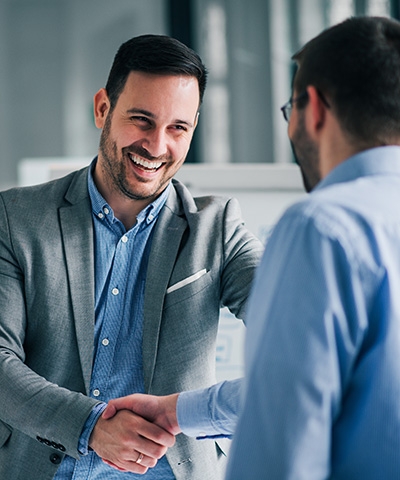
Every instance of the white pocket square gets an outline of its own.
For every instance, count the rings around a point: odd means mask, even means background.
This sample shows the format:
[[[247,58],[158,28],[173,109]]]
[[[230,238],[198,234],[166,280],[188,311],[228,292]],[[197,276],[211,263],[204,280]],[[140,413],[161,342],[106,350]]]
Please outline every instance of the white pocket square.
[[[195,281],[207,273],[207,269],[202,269],[196,273],[184,279],[169,287],[166,291],[167,294],[179,289]]]

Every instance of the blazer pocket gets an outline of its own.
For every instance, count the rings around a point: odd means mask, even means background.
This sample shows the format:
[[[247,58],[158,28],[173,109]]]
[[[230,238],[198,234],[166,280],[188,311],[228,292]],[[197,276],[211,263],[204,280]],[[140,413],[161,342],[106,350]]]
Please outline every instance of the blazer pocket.
[[[0,448],[3,447],[11,435],[12,431],[12,429],[7,425],[4,422],[0,421]]]
[[[172,285],[167,289],[164,301],[164,309],[168,308],[184,301],[203,291],[212,284],[212,279],[211,272],[204,269]]]
[[[171,293],[184,287],[185,286],[190,284],[201,278],[203,276],[207,274],[207,270],[206,269],[202,269],[194,274],[178,282],[167,288],[166,293],[167,294]]]

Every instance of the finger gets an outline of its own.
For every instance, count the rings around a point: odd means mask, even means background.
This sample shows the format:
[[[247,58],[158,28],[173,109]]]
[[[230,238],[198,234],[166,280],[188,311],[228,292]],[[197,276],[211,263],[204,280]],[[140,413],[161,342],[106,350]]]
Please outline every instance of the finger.
[[[116,411],[124,409],[130,410],[134,410],[133,407],[134,402],[131,397],[133,396],[125,396],[127,397],[122,397],[113,399],[108,402],[108,406],[107,409],[109,407],[113,409],[113,411]]]
[[[104,459],[102,459],[103,462],[113,468],[119,471],[123,472],[127,472],[139,474],[143,474],[147,472],[148,471],[148,467],[138,464],[135,462],[128,462],[124,464],[124,468],[118,466],[112,462],[108,460]]]
[[[106,408],[102,414],[102,417],[105,419],[109,419],[113,417],[116,413],[117,412],[117,408],[113,405],[109,403]]]
[[[127,470],[118,466],[112,462],[103,458],[102,461],[109,466],[119,471],[126,472]]]
[[[149,446],[156,444],[163,447],[170,447],[174,445],[175,441],[175,436],[157,425],[147,421],[141,417],[137,417],[140,419],[137,426],[137,433],[142,437],[153,442],[153,444],[149,443]],[[149,453],[145,450],[138,448],[137,450],[149,455]],[[150,456],[152,456],[151,453],[150,451]]]
[[[127,468],[123,468],[117,465],[111,461],[103,458],[102,460],[104,463],[117,470],[126,472],[128,471],[138,473],[143,472],[143,468],[147,471],[148,468],[152,468],[157,465],[157,460],[149,457],[139,452],[134,452],[137,456],[137,460],[133,462],[132,461],[126,462]],[[144,468],[137,467],[137,464]]]
[[[157,460],[153,458],[147,456],[142,453],[139,453],[138,451],[138,457],[135,463],[138,464],[151,468],[155,466],[157,464]]]
[[[139,437],[135,443],[135,449],[140,450],[145,456],[154,460],[155,461],[159,460],[166,453],[168,448],[159,444],[155,443],[144,438]]]

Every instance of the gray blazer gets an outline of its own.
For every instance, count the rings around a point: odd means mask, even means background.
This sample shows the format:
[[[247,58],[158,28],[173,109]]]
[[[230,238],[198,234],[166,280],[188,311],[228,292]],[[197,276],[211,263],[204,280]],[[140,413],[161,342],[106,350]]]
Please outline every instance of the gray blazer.
[[[87,187],[87,168],[60,179],[38,186],[12,189],[0,194],[0,477],[12,480],[43,480],[52,479],[65,453],[78,459],[77,443],[88,413],[98,401],[88,396],[93,356],[94,318],[94,266],[92,214]],[[215,346],[220,306],[227,306],[239,318],[243,318],[244,307],[255,268],[263,247],[243,226],[237,201],[215,197],[193,198],[182,184],[173,179],[173,188],[156,224],[148,268],[144,307],[143,362],[146,393],[165,394],[207,386],[215,382]],[[222,478],[224,446],[213,441],[198,441],[179,434],[175,446],[168,451],[167,457],[177,479],[204,480]]]

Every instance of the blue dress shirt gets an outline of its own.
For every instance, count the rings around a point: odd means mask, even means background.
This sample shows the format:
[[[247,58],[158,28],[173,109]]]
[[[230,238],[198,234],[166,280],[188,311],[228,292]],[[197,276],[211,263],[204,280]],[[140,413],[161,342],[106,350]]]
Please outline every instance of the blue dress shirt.
[[[90,171],[88,185],[92,209],[94,229],[95,255],[95,308],[94,361],[91,380],[91,396],[103,402],[93,410],[87,421],[80,440],[79,449],[83,456],[78,462],[67,456],[62,463],[55,477],[56,480],[103,480],[122,479],[171,480],[175,478],[165,456],[144,475],[120,472],[104,464],[94,452],[88,450],[88,440],[97,419],[110,399],[134,393],[144,393],[142,361],[142,340],[144,293],[147,265],[151,247],[152,232],[160,211],[164,205],[169,193],[170,186],[151,204],[140,213],[134,226],[128,232],[120,221],[115,217],[112,209],[97,190]]]
[[[242,379],[228,381],[223,381],[209,388],[185,392],[180,393],[177,404],[177,418],[179,426],[183,433],[189,436],[206,439],[213,438],[231,438],[235,429],[240,409],[242,383]]]
[[[246,380],[244,404],[232,445],[227,475],[228,480],[283,480],[287,479],[390,480],[400,478],[400,147],[389,146],[369,150],[353,156],[335,168],[306,199],[289,208],[275,228],[267,246],[255,279],[247,317],[246,357]]]

